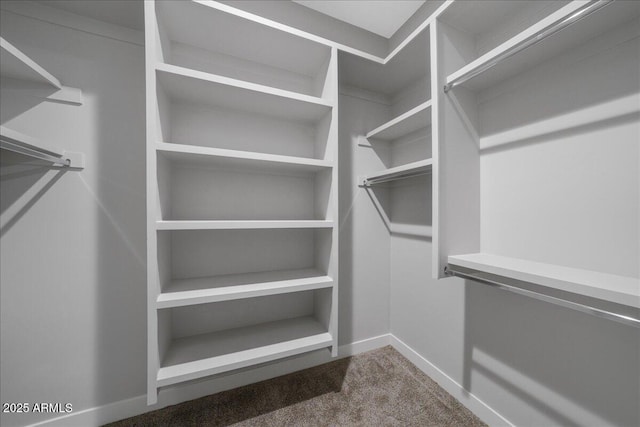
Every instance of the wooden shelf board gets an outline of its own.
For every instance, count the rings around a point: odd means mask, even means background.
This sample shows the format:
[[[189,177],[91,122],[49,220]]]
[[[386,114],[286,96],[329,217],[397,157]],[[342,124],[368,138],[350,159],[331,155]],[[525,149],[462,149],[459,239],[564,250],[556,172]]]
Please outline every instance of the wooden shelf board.
[[[57,89],[63,89],[59,80],[48,72],[25,54],[0,36],[0,73],[3,78],[10,78],[49,85]]]
[[[237,229],[286,229],[309,228],[332,228],[334,224],[332,220],[227,220],[170,220],[166,221],[157,221],[156,226],[157,230],[214,230]]]
[[[496,85],[532,68],[532,64],[540,64],[586,42],[596,35],[612,29],[619,25],[632,19],[640,14],[640,2],[613,2],[602,9],[517,54],[505,59],[489,69],[465,82],[462,86],[473,91],[481,91]],[[486,53],[448,76],[446,80],[447,84],[479,67],[494,61],[496,57],[541,30],[549,27],[554,23],[571,14],[582,5],[578,2],[574,2],[565,6]]]
[[[417,224],[407,224],[395,223],[391,222],[389,225],[389,230],[391,234],[399,234],[419,236],[426,237],[433,237],[433,230],[432,226]]]
[[[332,110],[332,104],[320,98],[279,89],[177,66],[157,62],[156,67],[159,86],[173,99],[179,99],[200,104],[288,119],[309,122],[317,122]]]
[[[367,176],[365,179],[369,180],[376,179],[399,174],[407,173],[416,172],[416,173],[429,171],[432,167],[432,160],[433,159],[429,158],[404,165],[387,169]]]
[[[395,118],[366,134],[366,138],[373,138],[385,141],[392,141],[421,129],[426,128],[431,125],[431,99],[405,113]]]
[[[284,320],[189,337],[176,339],[171,343],[157,376],[157,386],[160,387],[230,371],[328,347],[334,344],[332,337],[322,325],[311,316]]]
[[[330,277],[315,269],[299,269],[297,270],[286,270],[252,273],[174,280],[167,287],[157,298],[157,308],[162,309],[190,305],[264,296],[326,288],[333,286],[333,281]]]
[[[44,143],[38,139],[14,130],[0,125],[0,134],[3,139],[7,139],[20,145],[34,150],[43,151],[53,156],[62,157],[62,150]]]
[[[160,154],[173,161],[204,164],[215,167],[254,168],[277,171],[308,172],[317,172],[333,167],[333,162],[325,160],[260,153],[216,148],[158,142],[156,148]]]
[[[296,31],[296,35],[289,32],[287,26],[257,17],[260,22],[255,22],[251,15],[229,6],[214,2],[179,1],[175,2],[157,2],[158,13],[169,40],[210,51],[232,56],[256,63],[311,77],[315,77],[330,54],[330,47],[322,43],[312,41],[305,37],[300,37],[303,33]],[[219,35],[225,33],[225,38]]]
[[[448,256],[448,264],[479,271],[563,291],[569,292],[623,305],[640,308],[640,279],[620,276],[610,274],[543,263],[483,253]]]

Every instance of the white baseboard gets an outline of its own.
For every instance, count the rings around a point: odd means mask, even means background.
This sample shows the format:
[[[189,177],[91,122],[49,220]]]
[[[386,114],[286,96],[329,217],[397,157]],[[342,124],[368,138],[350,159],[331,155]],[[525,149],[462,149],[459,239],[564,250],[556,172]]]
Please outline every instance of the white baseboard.
[[[162,390],[159,396],[159,403],[152,406],[146,405],[146,394],[45,421],[31,425],[42,427],[77,427],[98,426],[211,394],[276,377],[332,361],[328,351],[318,351],[283,361],[208,380]],[[347,357],[390,345],[446,390],[486,423],[493,426],[513,426],[510,422],[442,371],[403,342],[390,333],[344,345],[339,347],[338,358]]]
[[[469,409],[485,423],[491,426],[513,426],[513,424],[506,419],[488,405],[467,390],[460,384],[399,339],[393,335],[390,335],[391,344],[395,349],[436,382],[445,390]]]
[[[328,351],[322,350],[295,357],[282,362],[271,364],[216,378],[165,389],[160,392],[158,405],[147,406],[146,395],[142,395],[101,406],[88,409],[37,423],[31,426],[46,427],[80,427],[97,426],[131,417],[168,406],[249,384],[262,381],[332,361]],[[386,346],[390,344],[392,337],[388,334],[382,335],[340,346],[338,350],[338,358],[343,358]]]

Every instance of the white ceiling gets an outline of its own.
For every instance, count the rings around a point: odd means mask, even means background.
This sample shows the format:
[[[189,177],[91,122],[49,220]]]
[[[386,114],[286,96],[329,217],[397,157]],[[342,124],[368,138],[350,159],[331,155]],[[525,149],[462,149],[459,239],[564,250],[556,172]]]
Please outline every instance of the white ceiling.
[[[331,0],[293,0],[294,2],[330,16],[387,38],[391,37],[425,2],[425,0]]]

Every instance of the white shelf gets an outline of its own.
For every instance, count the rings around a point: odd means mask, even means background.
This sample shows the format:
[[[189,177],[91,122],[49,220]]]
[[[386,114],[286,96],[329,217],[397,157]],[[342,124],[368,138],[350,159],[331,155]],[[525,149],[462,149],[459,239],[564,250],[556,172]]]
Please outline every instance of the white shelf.
[[[392,221],[389,225],[389,229],[390,233],[395,234],[399,234],[419,236],[426,237],[433,237],[433,230],[432,226],[417,224],[409,224],[393,223]]]
[[[81,89],[63,86],[59,80],[30,58],[2,37],[0,37],[0,74],[3,80],[3,90],[13,90],[18,91],[33,90],[35,85],[36,89],[31,95],[43,98],[50,101],[80,105],[84,102]],[[46,90],[40,90],[40,86],[46,88]]]
[[[159,309],[248,298],[333,287],[333,280],[328,276],[315,269],[301,269],[299,270],[287,270],[242,274],[226,275],[222,276],[175,280],[157,297],[157,308]]]
[[[475,91],[482,91],[519,74],[586,42],[590,39],[636,17],[640,14],[640,2],[620,1],[610,4],[555,34],[526,49],[526,53],[515,54],[505,59],[483,72],[461,84],[465,88]],[[448,76],[445,83],[448,84],[493,62],[502,54],[529,39],[551,27],[556,23],[576,12],[585,3],[577,2],[572,2],[551,14]]]
[[[222,166],[236,168],[250,168],[254,167],[268,170],[302,172],[315,172],[328,169],[333,167],[333,162],[325,160],[251,152],[225,149],[159,142],[156,147],[160,154],[173,161],[205,164],[211,166]]]
[[[161,387],[225,372],[328,347],[333,344],[333,339],[324,326],[311,317],[304,317],[267,323],[178,339],[172,342],[157,375],[157,386]]]
[[[48,144],[44,143],[38,139],[6,127],[0,125],[0,137],[2,148],[22,154],[36,159],[71,168],[78,169],[84,168],[84,154],[79,152],[72,152],[61,150]]]
[[[174,220],[172,221],[157,221],[156,226],[157,230],[218,230],[241,229],[289,229],[310,228],[314,229],[323,228],[333,228],[333,221],[327,220],[260,220],[256,221],[252,220],[232,220],[228,221],[222,220]]]
[[[387,169],[367,176],[363,178],[363,185],[369,185],[374,183],[366,184],[371,181],[385,182],[385,181],[394,179],[407,178],[429,172],[432,167],[432,159],[425,159],[400,166]]]
[[[476,253],[462,255],[448,256],[449,265],[457,266],[533,284],[586,296],[609,302],[640,308],[640,279],[620,276],[592,271],[572,268],[483,253]]]
[[[274,23],[256,22],[243,16],[237,16],[233,8],[215,2],[171,1],[156,2],[158,17],[162,22],[160,41],[165,52],[165,62],[192,68],[207,67],[217,64],[220,71],[205,69],[201,70],[234,77],[239,74],[243,80],[256,80],[268,85],[296,86],[295,82],[305,81],[300,86],[307,86],[310,91],[319,77],[322,81],[326,72],[326,61],[330,55],[330,47],[290,33],[284,26]],[[199,60],[180,63],[197,54]],[[185,53],[184,46],[189,46]]]
[[[59,80],[30,58],[2,37],[0,37],[0,72],[3,78],[10,78],[49,85],[57,89],[62,89],[62,85]]]
[[[332,104],[320,98],[212,74],[167,64],[158,63],[156,67],[159,86],[173,99],[179,99],[200,104],[288,119],[312,122],[318,121],[331,111]]]
[[[431,125],[431,99],[405,113],[395,118],[373,130],[366,135],[366,138],[373,138],[385,141],[395,140],[399,138]]]

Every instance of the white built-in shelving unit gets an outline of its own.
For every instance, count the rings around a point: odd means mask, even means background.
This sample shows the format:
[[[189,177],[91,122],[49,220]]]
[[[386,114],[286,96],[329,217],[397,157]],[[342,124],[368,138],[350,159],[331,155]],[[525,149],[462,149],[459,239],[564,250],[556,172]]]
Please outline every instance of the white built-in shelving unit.
[[[410,35],[403,47],[380,63],[373,62],[344,52],[340,58],[340,79],[342,92],[387,106],[387,120],[370,129],[359,138],[358,146],[363,150],[373,150],[380,162],[380,168],[358,178],[358,184],[366,189],[378,206],[382,219],[391,233],[431,235],[431,212],[417,215],[403,215],[402,212],[416,207],[406,203],[411,199],[427,199],[423,204],[431,211],[431,180],[423,175],[429,175],[432,169],[431,124],[430,38],[428,28]],[[421,217],[420,223],[404,223],[402,217]]]
[[[2,91],[17,91],[30,96],[37,96],[54,102],[65,102],[78,105],[82,103],[82,92],[78,89],[64,87],[59,80],[35,61],[4,38],[0,36],[0,72]],[[0,126],[0,149],[11,151],[46,164],[67,168],[82,169],[84,165],[84,157],[82,153],[65,151],[37,138],[23,133],[5,126]]]
[[[631,1],[597,1],[455,2],[440,15],[432,31],[436,48],[437,83],[433,97],[435,142],[439,165],[435,188],[437,223],[434,256],[434,276],[443,277],[450,273],[523,287],[534,286],[539,294],[562,292],[561,303],[588,298],[591,306],[639,307],[640,297],[637,245],[629,236],[638,234],[637,209],[633,194],[637,194],[637,165],[627,167],[615,154],[637,152],[638,123],[626,119],[638,114],[638,52],[640,3]],[[620,193],[615,197],[608,197],[613,186]]]
[[[148,248],[148,402],[156,402],[159,388],[321,349],[337,354],[337,290],[338,256],[337,183],[337,51],[271,23],[258,23],[217,2],[157,2],[145,2],[147,95]]]

